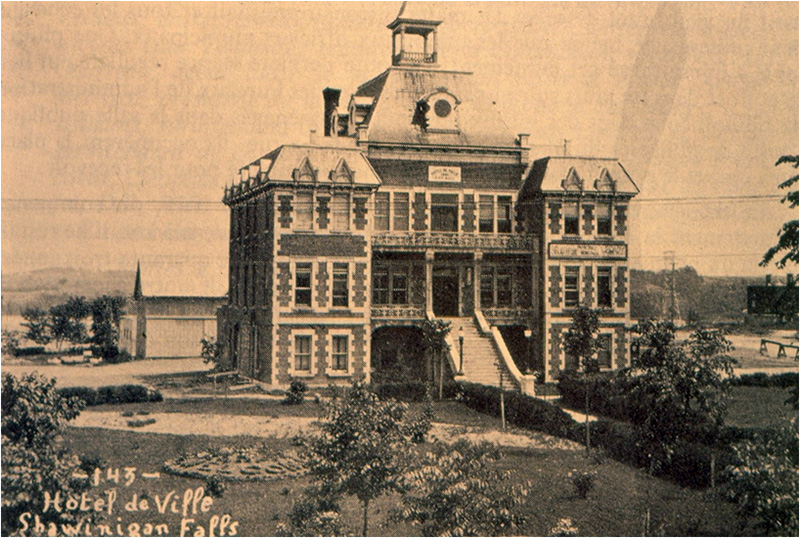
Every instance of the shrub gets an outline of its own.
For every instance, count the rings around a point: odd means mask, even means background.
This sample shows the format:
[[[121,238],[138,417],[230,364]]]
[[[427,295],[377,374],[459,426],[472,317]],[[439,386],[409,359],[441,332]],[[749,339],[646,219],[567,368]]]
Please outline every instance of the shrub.
[[[45,353],[45,348],[42,346],[30,346],[24,347],[17,348],[15,355],[16,357],[20,357],[41,355]]]
[[[393,517],[407,521],[418,527],[424,536],[498,536],[514,534],[525,521],[525,512],[522,508],[528,495],[529,484],[511,484],[512,472],[492,469],[492,464],[501,458],[501,453],[489,443],[475,445],[463,439],[452,445],[437,442],[431,451],[420,458],[419,464],[410,470],[402,479],[403,490],[402,507]]]
[[[119,350],[115,347],[113,348],[106,348],[101,351],[100,356],[102,356],[105,362],[112,364],[116,364],[128,362],[131,362],[133,359],[132,355],[126,350]],[[94,354],[98,351],[93,350]]]
[[[576,372],[564,372],[559,376],[558,387],[562,402],[565,406],[576,409],[584,409],[587,386],[590,394],[590,411],[596,414],[627,421],[627,412],[625,398],[625,378],[615,373],[597,373],[585,376]]]
[[[594,487],[596,472],[594,471],[584,471],[574,470],[569,473],[569,478],[571,479],[575,494],[580,499],[586,499],[588,494]]]
[[[72,479],[72,474],[79,469],[78,458],[66,452],[60,441],[62,431],[66,423],[78,415],[82,407],[82,402],[75,398],[62,398],[55,389],[55,380],[48,380],[35,374],[24,375],[19,379],[9,374],[4,374],[2,380],[2,443],[2,494],[0,498],[2,523],[1,534],[7,536],[17,533],[20,522],[19,518],[23,513],[39,514],[41,522],[47,527],[46,533],[55,535],[59,533],[58,524],[76,522],[75,512],[59,513],[53,510],[43,511],[44,491],[54,495],[79,497],[85,489],[85,482],[78,483]]]
[[[2,347],[0,351],[5,355],[16,356],[22,336],[20,331],[16,330],[8,330],[2,329]]]
[[[148,418],[146,419],[136,419],[127,421],[127,424],[129,427],[136,428],[142,427],[156,423],[156,418]]]
[[[553,404],[516,392],[505,391],[505,397],[506,419],[510,424],[560,437],[568,437],[575,422],[566,412]],[[467,406],[478,411],[496,416],[500,415],[500,388],[468,383],[461,383],[460,387],[462,394],[461,399]]]
[[[83,401],[86,406],[108,404],[156,402],[164,400],[160,392],[149,389],[141,385],[121,385],[117,386],[105,386],[98,389],[87,387],[67,387],[58,389],[58,393],[64,398],[76,397]]]
[[[799,378],[797,373],[789,372],[769,375],[764,372],[749,374],[744,374],[738,377],[733,377],[728,382],[733,386],[775,387],[784,388],[797,387]]]
[[[393,383],[383,383],[372,386],[374,391],[382,400],[393,399],[406,402],[420,402],[425,401],[429,386],[425,383],[418,381],[405,381]],[[460,393],[459,384],[452,382],[446,382],[443,387],[443,397],[446,399],[452,399],[457,397]]]
[[[98,468],[102,469],[108,464],[102,457],[97,454],[93,453],[93,454],[80,455],[80,464],[79,466],[81,470],[90,475]]]
[[[307,384],[301,380],[293,380],[288,391],[286,391],[284,399],[282,402],[285,405],[300,405],[304,400],[305,394],[308,389]]]
[[[206,479],[205,488],[207,494],[214,498],[221,498],[226,490],[226,486],[223,480],[219,476],[215,475],[211,475]]]
[[[95,389],[88,387],[66,387],[58,389],[58,393],[65,398],[78,398],[83,401],[86,406],[98,405],[98,394]]]

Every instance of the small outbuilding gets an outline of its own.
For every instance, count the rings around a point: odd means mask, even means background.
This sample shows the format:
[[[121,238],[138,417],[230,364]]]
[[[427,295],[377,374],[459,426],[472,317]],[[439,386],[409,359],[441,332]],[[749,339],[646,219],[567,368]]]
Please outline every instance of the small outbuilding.
[[[226,302],[227,279],[224,266],[218,267],[212,264],[202,264],[179,263],[175,264],[138,264],[132,298],[120,323],[120,349],[134,355],[136,359],[155,358],[184,358],[201,356],[201,339],[216,336],[216,310]]]

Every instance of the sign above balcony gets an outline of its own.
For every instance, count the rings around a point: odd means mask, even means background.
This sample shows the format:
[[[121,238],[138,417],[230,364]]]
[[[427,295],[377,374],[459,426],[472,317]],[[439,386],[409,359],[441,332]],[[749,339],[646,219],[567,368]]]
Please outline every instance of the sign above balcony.
[[[455,183],[461,183],[461,167],[443,166],[436,166],[430,165],[428,168],[428,182]]]
[[[623,244],[581,243],[549,243],[549,258],[554,259],[567,259],[590,260],[594,259],[607,260],[622,260],[627,259],[627,245]]]

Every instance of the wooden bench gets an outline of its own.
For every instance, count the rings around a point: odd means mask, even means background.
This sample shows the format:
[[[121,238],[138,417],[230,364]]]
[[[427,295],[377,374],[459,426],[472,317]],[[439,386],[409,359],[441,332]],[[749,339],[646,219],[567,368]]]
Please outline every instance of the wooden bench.
[[[786,348],[794,350],[793,358],[798,359],[799,354],[799,350],[798,345],[791,344],[787,344],[773,340],[766,339],[762,339],[760,347],[760,355],[768,355],[768,344],[772,344],[778,346],[777,358],[787,357]]]

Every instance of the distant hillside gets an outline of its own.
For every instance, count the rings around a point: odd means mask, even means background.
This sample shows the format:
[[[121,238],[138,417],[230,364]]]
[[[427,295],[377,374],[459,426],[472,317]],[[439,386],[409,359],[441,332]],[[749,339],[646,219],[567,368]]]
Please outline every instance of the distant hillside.
[[[675,270],[675,285],[681,319],[687,320],[692,317],[699,321],[708,322],[741,320],[747,306],[746,287],[750,285],[761,283],[762,279],[751,277],[704,277],[698,274],[694,268],[688,266]],[[659,272],[638,270],[631,270],[631,319],[637,319],[664,316],[668,309],[670,294],[671,271],[664,270]]]
[[[95,271],[71,268],[48,268],[26,272],[2,274],[1,288],[2,312],[5,315],[19,314],[25,306],[35,306],[48,307],[63,301],[70,296],[83,296],[93,298],[104,294],[128,296],[132,294],[136,270],[124,271]]]

